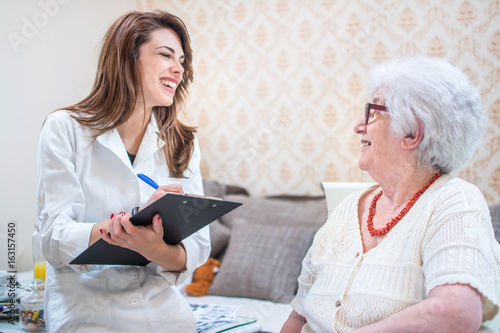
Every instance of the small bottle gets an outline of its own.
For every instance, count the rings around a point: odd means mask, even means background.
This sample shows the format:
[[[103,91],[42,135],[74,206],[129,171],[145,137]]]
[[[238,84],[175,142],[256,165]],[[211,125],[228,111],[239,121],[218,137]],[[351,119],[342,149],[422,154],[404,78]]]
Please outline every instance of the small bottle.
[[[38,226],[35,224],[35,230],[32,236],[33,255],[34,271],[34,279],[40,279],[45,281],[46,265],[46,261],[43,255],[41,247],[41,237]]]
[[[21,325],[23,331],[36,332],[45,332],[44,304],[44,280],[36,279],[29,285],[31,292],[20,299],[19,318]]]

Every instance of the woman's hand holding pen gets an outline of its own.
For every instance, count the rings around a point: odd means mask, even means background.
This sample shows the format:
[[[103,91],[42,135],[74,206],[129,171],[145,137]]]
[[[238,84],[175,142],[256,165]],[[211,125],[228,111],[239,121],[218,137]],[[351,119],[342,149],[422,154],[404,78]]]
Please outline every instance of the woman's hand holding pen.
[[[96,225],[99,229],[101,237],[108,243],[130,249],[139,253],[149,260],[155,262],[167,270],[178,271],[185,269],[186,256],[185,251],[182,245],[167,245],[163,240],[163,235],[164,231],[161,219],[159,215],[155,215],[151,225],[145,226],[135,226],[130,221],[131,213],[121,213],[115,215],[113,214],[108,221],[107,225],[101,226]],[[145,205],[140,208],[139,211],[168,193],[185,194],[180,184],[172,184],[158,187],[154,194],[150,198]]]
[[[146,249],[151,244],[155,245],[157,241],[163,242],[163,228],[161,219],[159,215],[155,215],[151,224],[147,226],[134,226],[130,221],[131,213],[126,213],[122,212],[116,215],[112,214],[109,220],[108,228],[100,228],[101,237],[109,243],[130,249],[140,253],[144,256],[149,259],[147,255],[141,252],[150,252]],[[160,186],[150,198],[145,205],[139,208],[139,212],[153,202],[164,196],[166,193],[185,194],[180,184],[172,184],[170,185]]]
[[[146,203],[146,204],[138,209],[140,210],[157,200],[163,196],[168,192],[179,194],[184,194],[184,192],[181,185],[177,184],[173,184],[169,185],[159,186],[151,180],[148,181],[153,182],[155,186],[153,186],[156,190]],[[89,243],[89,247],[96,242],[101,238],[101,229],[107,234],[110,230],[110,224],[115,214],[112,214],[110,219],[95,223],[90,234]],[[130,219],[130,214],[128,216]]]
[[[156,191],[153,194],[148,200],[145,205],[140,208],[139,211],[153,202],[164,196],[167,193],[181,194],[185,194],[180,184],[171,184],[169,185],[165,185],[157,187]]]
[[[139,211],[163,196],[168,192],[178,194],[184,194],[181,184],[174,184],[159,186],[153,181],[148,177],[141,174],[142,177],[146,177],[150,185],[156,189],[156,190],[146,203],[145,205],[139,208]],[[115,214],[111,215],[110,219],[95,223],[92,229],[89,240],[89,246],[96,242],[101,236],[100,230],[102,229],[106,233],[110,232],[110,225],[111,221]],[[130,217],[130,212],[127,216]],[[153,226],[149,226],[150,228]]]
[[[145,207],[162,197],[167,193],[181,194],[185,194],[180,184],[172,184],[160,186],[152,179],[144,174],[140,173],[136,176],[144,182],[155,189],[157,191],[154,193],[143,207]]]

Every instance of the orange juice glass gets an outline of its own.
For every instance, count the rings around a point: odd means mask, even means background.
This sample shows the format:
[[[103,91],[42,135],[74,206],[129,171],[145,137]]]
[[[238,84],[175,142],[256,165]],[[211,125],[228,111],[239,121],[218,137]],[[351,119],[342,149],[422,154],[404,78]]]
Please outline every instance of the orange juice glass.
[[[39,262],[35,263],[34,268],[34,277],[35,279],[39,279],[45,281],[46,267],[46,263],[44,260],[43,262]]]

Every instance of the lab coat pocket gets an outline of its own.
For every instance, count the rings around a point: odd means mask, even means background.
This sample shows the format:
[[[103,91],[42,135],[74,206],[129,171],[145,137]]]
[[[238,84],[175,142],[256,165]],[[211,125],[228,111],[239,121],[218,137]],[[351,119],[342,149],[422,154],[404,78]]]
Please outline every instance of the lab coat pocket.
[[[48,290],[46,290],[48,300],[47,315],[51,332],[78,332],[82,330],[107,328],[111,326],[112,322],[110,307],[110,301],[107,282],[107,279],[102,277],[96,278],[89,274],[62,273],[48,278]]]

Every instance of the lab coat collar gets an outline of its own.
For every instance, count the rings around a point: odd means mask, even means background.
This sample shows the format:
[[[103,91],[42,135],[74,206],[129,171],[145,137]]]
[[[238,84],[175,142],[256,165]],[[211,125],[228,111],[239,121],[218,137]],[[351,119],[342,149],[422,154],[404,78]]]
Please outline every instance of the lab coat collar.
[[[162,149],[165,144],[163,140],[159,139],[159,129],[154,115],[152,115],[143,138],[140,145],[138,152],[134,161],[134,167],[138,166],[151,155],[160,149]],[[96,141],[108,149],[121,159],[125,164],[132,167],[124,144],[116,128],[97,137]]]
[[[134,167],[138,166],[151,155],[160,149],[164,148],[165,142],[159,138],[159,130],[154,114],[153,114],[147,128],[141,143],[136,157],[134,163]]]

